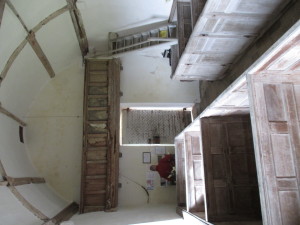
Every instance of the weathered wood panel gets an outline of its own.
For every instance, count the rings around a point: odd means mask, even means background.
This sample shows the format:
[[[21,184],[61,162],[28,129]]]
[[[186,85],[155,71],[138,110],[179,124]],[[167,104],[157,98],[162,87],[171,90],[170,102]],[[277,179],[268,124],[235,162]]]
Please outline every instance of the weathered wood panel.
[[[185,167],[186,175],[185,173],[186,179],[186,203],[188,212],[204,212],[204,206],[205,190],[204,186],[203,167],[203,159],[200,146],[201,134],[200,136],[200,129],[199,132],[185,132]]]
[[[119,96],[120,88],[119,86],[120,80],[119,76],[120,72],[120,64],[118,60],[86,60],[85,90],[84,95],[84,143],[82,159],[82,175],[80,212],[82,213],[102,210],[109,211],[114,210],[117,205],[118,173],[119,143]]]
[[[258,188],[253,147],[250,118],[244,116],[236,117],[218,117],[202,118],[201,122],[203,154],[204,160],[205,182],[207,201],[207,211],[208,221],[224,221],[251,220],[260,218],[260,210]]]
[[[181,56],[185,48],[190,36],[192,32],[191,15],[191,9],[190,2],[177,2],[177,29],[178,45],[179,57]]]
[[[242,0],[238,1],[234,0],[223,1],[215,0],[206,1],[205,7],[194,28],[189,41],[183,54],[179,61],[176,71],[173,78],[180,80],[216,80],[221,79],[227,75],[231,75],[231,72],[225,73],[230,69],[236,69],[232,66],[246,50],[248,46],[256,40],[256,37],[264,32],[267,24],[271,24],[283,7],[291,1],[278,0],[263,2],[259,0],[252,0],[250,5],[248,0]],[[198,3],[202,1],[192,1]],[[179,52],[182,52],[181,47]]]
[[[177,197],[177,206],[181,207],[185,207],[186,205],[186,187],[185,168],[185,155],[184,140],[180,139],[181,140],[175,140],[175,149],[176,155],[175,153],[176,159],[176,179]]]
[[[300,176],[300,139],[299,135],[300,131],[299,121],[300,109],[300,81],[290,76],[283,80],[283,76],[273,75],[255,75],[249,76],[249,81],[251,85],[251,105],[253,121],[252,120],[255,142],[256,160],[257,160],[261,197],[261,202],[263,210],[263,220],[264,224],[280,225],[295,225],[300,223],[300,188],[299,184]]]

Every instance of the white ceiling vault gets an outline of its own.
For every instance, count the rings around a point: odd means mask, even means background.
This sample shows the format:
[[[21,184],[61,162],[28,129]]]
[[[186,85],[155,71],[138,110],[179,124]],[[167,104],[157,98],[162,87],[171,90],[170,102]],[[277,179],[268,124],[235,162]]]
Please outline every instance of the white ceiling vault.
[[[42,86],[48,82],[50,77],[53,77],[74,63],[82,65],[82,58],[85,54],[80,47],[74,26],[72,22],[72,10],[79,13],[74,17],[76,21],[80,17],[78,23],[83,23],[83,32],[85,30],[90,52],[106,51],[108,44],[108,33],[141,24],[146,24],[153,19],[160,20],[166,20],[169,14],[172,2],[163,0],[155,0],[151,1],[143,0],[133,0],[129,1],[119,0],[106,1],[90,0],[42,0],[7,0],[1,1],[0,10],[1,19],[0,36],[0,48],[1,52],[0,63],[0,101],[4,107],[21,117],[25,115],[28,107]],[[21,95],[24,100],[20,103],[19,99]],[[13,92],[18,89],[18,96]],[[76,1],[75,8],[71,6]],[[78,32],[81,36],[82,31]],[[10,89],[14,86],[14,90]]]

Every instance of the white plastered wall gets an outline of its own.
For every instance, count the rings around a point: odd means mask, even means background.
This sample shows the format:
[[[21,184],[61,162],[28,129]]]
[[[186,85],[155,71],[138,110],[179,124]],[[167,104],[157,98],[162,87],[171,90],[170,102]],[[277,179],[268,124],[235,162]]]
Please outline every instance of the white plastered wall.
[[[44,85],[50,81],[50,77],[29,44],[26,45],[14,61],[0,87],[0,100],[3,107],[27,123],[27,125],[24,129],[26,143],[27,132],[31,129],[31,125],[26,116],[33,101],[39,94]],[[78,62],[78,57],[80,53],[75,33],[71,31],[72,26],[71,19],[65,16],[56,21],[54,20],[44,26],[36,36],[44,52],[50,50],[48,55],[56,73],[63,70],[63,66],[69,66],[74,60]],[[43,174],[38,172],[34,167],[26,152],[26,145],[21,143],[19,139],[19,123],[0,113],[0,157],[7,175],[15,178],[30,177],[43,177]],[[69,204],[57,196],[55,192],[46,184],[29,184],[16,187],[20,194],[31,204],[51,219]],[[0,47],[1,51],[0,70],[3,70],[7,61],[13,52],[21,42],[25,39],[27,34],[16,17],[6,4],[0,31]],[[23,224],[40,224],[44,222],[35,216],[17,200],[7,187],[1,187],[0,192],[1,200],[0,205],[1,223],[6,224],[18,224],[21,220]],[[63,1],[51,1],[45,2],[30,0],[25,2],[12,0],[12,2],[25,22],[28,28],[32,28],[48,15],[67,3]],[[68,27],[70,29],[64,39],[56,33],[60,26],[63,28]],[[49,40],[43,41],[48,32],[54,35]],[[38,11],[32,11],[33,4]],[[66,60],[59,60],[61,54]],[[27,10],[27,17],[25,16]]]

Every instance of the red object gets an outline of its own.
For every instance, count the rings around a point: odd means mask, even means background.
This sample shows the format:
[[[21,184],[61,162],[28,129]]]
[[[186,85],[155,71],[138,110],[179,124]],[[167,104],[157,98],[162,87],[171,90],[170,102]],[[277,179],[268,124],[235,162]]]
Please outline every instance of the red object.
[[[165,157],[161,159],[156,167],[156,171],[160,174],[161,177],[166,179],[167,180],[171,181],[173,180],[167,177],[170,175],[174,165],[175,165],[174,155],[166,155]]]

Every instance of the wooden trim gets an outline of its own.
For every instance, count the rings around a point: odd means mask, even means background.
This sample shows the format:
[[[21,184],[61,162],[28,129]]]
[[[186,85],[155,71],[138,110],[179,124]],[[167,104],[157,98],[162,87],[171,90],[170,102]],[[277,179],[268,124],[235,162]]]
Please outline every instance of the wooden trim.
[[[6,63],[5,67],[4,68],[1,73],[0,78],[0,85],[6,76],[11,66],[19,54],[25,46],[27,44],[27,40],[26,39],[22,41],[19,45],[14,51]]]
[[[176,22],[177,18],[177,0],[173,0],[173,1],[172,5],[171,10],[168,21],[170,23]]]
[[[45,25],[52,20],[59,16],[65,12],[69,10],[68,6],[65,6],[61,8],[54,12],[44,19],[31,30],[36,33],[39,30]]]
[[[88,43],[86,34],[83,23],[81,15],[76,5],[76,1],[74,0],[67,0],[67,5],[68,3],[69,10],[74,27],[75,31],[79,44],[83,58],[89,51],[88,47]]]
[[[10,186],[17,186],[26,184],[35,183],[33,184],[45,183],[45,179],[44,178],[36,177],[30,177],[18,178],[14,178],[7,176],[7,181],[8,181]]]
[[[79,207],[77,203],[73,202],[63,209],[63,210],[50,220],[43,224],[44,225],[55,225],[53,224],[57,225],[64,221],[65,221],[69,220],[72,216],[78,212]]]
[[[2,107],[0,103],[0,113],[4,114],[14,120],[18,122],[20,125],[24,126],[28,125],[26,123],[10,112]]]
[[[11,0],[6,0],[6,2],[9,7],[13,12],[20,22],[25,30],[26,30],[27,33],[29,33],[29,30],[22,19],[17,11],[13,5],[10,1]]]
[[[109,111],[108,126],[108,147],[107,156],[108,160],[107,169],[107,191],[106,202],[107,204],[105,210],[108,211],[114,211],[117,206],[118,202],[118,180],[119,162],[118,164],[119,156],[119,117],[120,107],[120,97],[118,93],[120,92],[120,60],[114,59],[109,61],[108,70],[109,77],[108,96]]]
[[[0,0],[0,28],[1,26],[2,20],[4,11],[5,5],[6,0]]]
[[[50,219],[45,215],[40,211],[40,210],[33,206],[30,202],[26,200],[16,188],[12,186],[7,187],[10,189],[10,190],[14,195],[23,205],[26,208],[30,211],[36,216],[40,219],[44,221],[48,221]]]
[[[38,57],[44,66],[50,77],[53,78],[55,75],[54,71],[49,61],[43,51],[41,47],[37,41],[35,37],[35,33],[34,32],[30,32],[26,39],[27,39],[29,43],[32,47]]]

